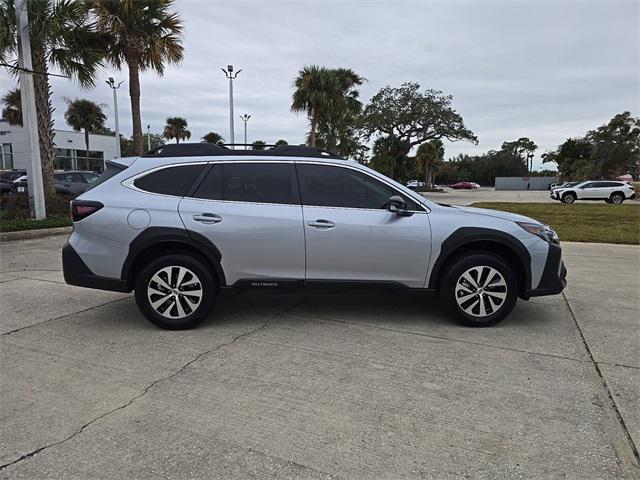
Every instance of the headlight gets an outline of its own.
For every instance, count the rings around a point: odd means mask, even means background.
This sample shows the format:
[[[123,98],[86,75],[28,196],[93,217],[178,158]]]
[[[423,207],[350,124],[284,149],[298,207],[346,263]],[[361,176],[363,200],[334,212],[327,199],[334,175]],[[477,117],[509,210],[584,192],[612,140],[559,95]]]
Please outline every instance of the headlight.
[[[559,238],[556,232],[547,225],[533,224],[532,223],[516,222],[519,226],[528,232],[533,234],[550,243],[558,244],[560,243]]]

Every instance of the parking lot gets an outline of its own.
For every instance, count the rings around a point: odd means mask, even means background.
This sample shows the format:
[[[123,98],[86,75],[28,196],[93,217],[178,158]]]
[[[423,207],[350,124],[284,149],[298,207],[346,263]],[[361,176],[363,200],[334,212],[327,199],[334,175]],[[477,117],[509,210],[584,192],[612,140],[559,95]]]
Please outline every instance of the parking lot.
[[[640,333],[638,321],[640,247],[567,243],[563,245],[569,284],[563,295],[520,301],[511,317],[492,329],[467,329],[454,324],[439,311],[433,298],[415,295],[283,296],[244,295],[222,298],[208,321],[194,331],[170,332],[157,329],[142,319],[131,296],[64,285],[59,252],[65,236],[1,243],[0,317],[1,345],[0,478],[462,478],[638,478],[637,447],[640,443]]]

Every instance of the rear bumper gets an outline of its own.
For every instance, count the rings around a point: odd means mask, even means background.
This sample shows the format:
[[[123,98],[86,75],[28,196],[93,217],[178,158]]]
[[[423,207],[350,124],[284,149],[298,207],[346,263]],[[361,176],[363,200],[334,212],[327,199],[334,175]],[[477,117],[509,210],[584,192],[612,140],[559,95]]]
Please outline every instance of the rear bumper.
[[[128,292],[130,291],[125,280],[97,276],[89,269],[72,246],[67,242],[62,249],[63,274],[66,283],[71,285],[89,288],[120,292]]]
[[[525,293],[525,298],[540,296],[553,295],[561,293],[566,286],[566,279],[567,271],[561,257],[561,246],[554,244],[549,244],[549,248],[545,265],[538,287],[534,289],[527,290]]]

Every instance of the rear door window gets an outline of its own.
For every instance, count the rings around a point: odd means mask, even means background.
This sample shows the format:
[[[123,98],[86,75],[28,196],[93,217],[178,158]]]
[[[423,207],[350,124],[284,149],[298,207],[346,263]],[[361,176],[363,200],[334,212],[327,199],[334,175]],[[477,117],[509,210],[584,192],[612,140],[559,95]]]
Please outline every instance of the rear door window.
[[[292,164],[284,163],[233,163],[215,164],[193,194],[193,197],[203,199],[259,203],[290,204],[300,204]]]
[[[184,196],[205,167],[205,163],[196,165],[188,165],[174,166],[155,171],[148,174],[135,180],[134,185],[138,188],[148,192],[176,196]]]

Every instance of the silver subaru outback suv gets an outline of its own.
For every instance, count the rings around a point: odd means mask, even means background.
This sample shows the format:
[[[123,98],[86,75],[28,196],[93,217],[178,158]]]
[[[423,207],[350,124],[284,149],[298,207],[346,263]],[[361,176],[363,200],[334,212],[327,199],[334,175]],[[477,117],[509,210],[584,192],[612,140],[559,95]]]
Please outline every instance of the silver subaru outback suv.
[[[242,290],[287,291],[300,288],[330,291],[381,288],[415,291],[437,291],[446,308],[465,326],[491,326],[509,315],[519,298],[557,294],[567,285],[558,237],[548,226],[530,218],[504,212],[438,204],[367,167],[314,148],[285,146],[262,150],[231,150],[221,145],[201,144],[167,145],[142,156],[108,161],[107,169],[95,186],[70,203],[74,229],[62,251],[64,278],[71,285],[123,292],[135,291],[135,299],[143,315],[155,325],[169,329],[193,328],[208,315],[217,296],[226,289]]]

